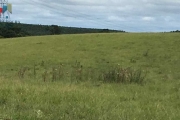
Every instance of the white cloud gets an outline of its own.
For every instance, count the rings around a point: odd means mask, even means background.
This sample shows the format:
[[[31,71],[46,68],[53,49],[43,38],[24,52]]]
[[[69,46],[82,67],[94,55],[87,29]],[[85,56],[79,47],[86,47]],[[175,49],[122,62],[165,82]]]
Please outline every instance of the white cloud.
[[[125,21],[126,19],[122,17],[114,16],[108,16],[108,20],[113,21]]]
[[[142,17],[142,20],[145,21],[154,21],[156,19],[153,17]]]
[[[19,20],[24,23],[41,24],[56,24],[64,26],[67,25],[67,26],[90,27],[117,29],[129,31],[162,31],[167,30],[180,29],[180,25],[179,21],[180,17],[179,13],[180,9],[180,0],[52,0],[23,0],[19,1],[15,0],[9,0],[9,2],[13,4],[13,15],[11,16],[12,20]],[[153,21],[153,26],[148,23]]]

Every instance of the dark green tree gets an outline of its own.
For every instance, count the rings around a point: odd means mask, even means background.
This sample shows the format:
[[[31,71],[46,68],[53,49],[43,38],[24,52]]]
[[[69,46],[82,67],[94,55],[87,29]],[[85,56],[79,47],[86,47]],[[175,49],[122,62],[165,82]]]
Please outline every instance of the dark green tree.
[[[60,30],[59,26],[55,25],[51,25],[50,31],[52,32],[50,33],[54,35],[55,34],[60,34],[61,31]]]

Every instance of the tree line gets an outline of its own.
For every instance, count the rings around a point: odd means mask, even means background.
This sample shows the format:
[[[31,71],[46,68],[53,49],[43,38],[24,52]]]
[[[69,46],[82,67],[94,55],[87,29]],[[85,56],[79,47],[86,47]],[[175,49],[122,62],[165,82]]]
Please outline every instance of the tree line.
[[[101,33],[118,32],[124,32],[126,31],[118,30],[120,31],[115,30],[105,29],[101,29],[85,28],[69,27],[54,25],[41,25],[25,24],[18,22],[13,23],[13,22],[8,23],[6,22],[0,22],[0,37],[6,38],[17,37],[33,36],[48,35],[65,34],[73,34],[90,33]]]

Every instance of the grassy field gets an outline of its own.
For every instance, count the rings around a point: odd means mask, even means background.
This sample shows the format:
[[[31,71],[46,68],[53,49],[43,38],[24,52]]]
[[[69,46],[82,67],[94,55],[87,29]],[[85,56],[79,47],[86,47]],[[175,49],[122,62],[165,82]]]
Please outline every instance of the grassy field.
[[[68,35],[32,37],[4,39],[0,39],[0,120],[62,120],[148,120],[180,120],[180,73],[180,34],[176,33],[112,33],[110,34],[98,34]],[[130,78],[124,79],[131,74],[134,82],[129,82]],[[119,73],[124,73],[124,77],[116,78]],[[141,82],[135,81],[142,78]]]

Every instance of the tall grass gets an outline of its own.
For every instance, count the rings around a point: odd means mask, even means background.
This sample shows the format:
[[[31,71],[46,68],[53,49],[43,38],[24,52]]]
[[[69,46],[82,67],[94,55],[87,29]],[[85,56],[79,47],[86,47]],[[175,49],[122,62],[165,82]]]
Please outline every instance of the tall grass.
[[[142,84],[144,82],[146,74],[142,69],[135,70],[130,67],[126,68],[123,68],[118,65],[119,66],[116,66],[104,72],[102,76],[103,77],[103,81],[113,83],[113,82],[116,83],[133,83]]]
[[[52,67],[46,67],[46,69],[44,69],[45,63],[43,63],[44,65],[42,66],[41,64],[38,66],[32,68],[24,67],[20,68],[20,69],[18,72],[19,79],[23,79],[29,78],[31,79],[36,78],[41,79],[40,78],[41,75],[42,79],[42,81],[46,82],[49,81],[55,82],[56,81],[69,80],[72,82],[81,82],[91,80],[102,81],[106,83],[108,82],[111,83],[126,83],[124,84],[133,83],[142,84],[144,81],[146,76],[146,72],[145,72],[141,69],[136,69],[138,70],[133,69],[130,67],[125,68],[121,67],[118,65],[114,67],[110,67],[108,64],[106,67],[104,65],[105,71],[100,68],[93,70],[87,67],[82,65],[81,62],[75,61],[75,63],[71,65],[67,65],[59,64],[55,65]],[[37,67],[40,69],[36,70],[36,68]],[[33,73],[33,75],[32,75],[29,73]],[[40,74],[39,76],[38,72]]]

